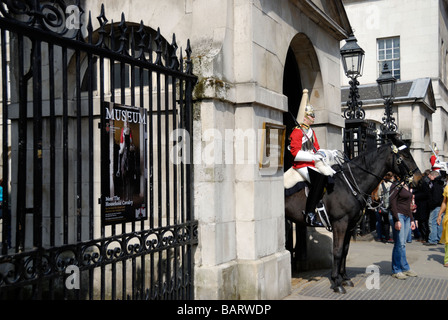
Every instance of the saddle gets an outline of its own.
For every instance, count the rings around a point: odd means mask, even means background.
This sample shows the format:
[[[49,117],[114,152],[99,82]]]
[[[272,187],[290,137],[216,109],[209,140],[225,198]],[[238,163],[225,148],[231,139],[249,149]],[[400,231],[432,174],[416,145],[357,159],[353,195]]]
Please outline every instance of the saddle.
[[[291,168],[285,172],[284,184],[285,188],[285,197],[293,194],[305,189],[305,194],[307,198],[308,196],[309,184],[295,169]],[[315,211],[319,216],[320,220],[325,228],[331,233],[332,229],[328,215],[324,204],[322,200],[320,200],[316,207]],[[328,176],[327,188],[333,184],[332,177]]]
[[[339,150],[332,150],[320,149],[319,153],[323,155],[324,159],[320,161],[315,161],[315,166],[318,171],[323,175],[327,176],[327,192],[332,188],[334,183],[332,177],[336,172],[331,168],[331,164],[337,163],[337,161]],[[291,195],[305,188],[305,194],[308,198],[308,183],[302,176],[298,171],[291,167],[284,174],[284,182],[285,196]],[[319,216],[324,226],[328,231],[332,230],[328,215],[324,204],[322,200],[320,200],[316,207],[316,212]]]

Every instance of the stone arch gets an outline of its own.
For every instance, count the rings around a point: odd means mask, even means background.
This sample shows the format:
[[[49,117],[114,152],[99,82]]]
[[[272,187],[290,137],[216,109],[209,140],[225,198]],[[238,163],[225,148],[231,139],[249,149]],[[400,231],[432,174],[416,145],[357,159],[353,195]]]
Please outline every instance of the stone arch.
[[[284,65],[283,84],[283,93],[288,99],[288,112],[284,113],[283,123],[287,126],[286,135],[288,138],[292,131],[296,125],[295,120],[297,117],[302,96],[303,89],[308,89],[310,102],[316,110],[323,109],[324,105],[323,85],[321,71],[319,61],[314,47],[308,36],[303,33],[298,33],[293,38],[288,49]],[[292,269],[302,269],[307,262],[307,229],[303,226],[295,225],[295,243],[294,245],[293,236],[294,228],[290,222],[286,220],[286,241],[285,246],[291,253]],[[291,167],[293,160],[292,156],[288,149],[289,139],[285,140],[284,167],[285,172]]]
[[[317,109],[322,109],[324,106],[323,84],[321,70],[319,60],[313,44],[308,36],[303,33],[298,33],[291,41],[290,47],[296,59],[300,75],[301,84],[303,89],[308,89],[309,91],[310,103]]]
[[[295,125],[294,121],[297,116],[303,89],[309,89],[310,103],[318,110],[323,108],[324,104],[323,85],[321,71],[319,61],[314,47],[308,36],[303,33],[298,33],[293,38],[288,49],[284,64],[283,85],[283,93],[288,99],[288,112],[284,114],[283,122],[287,128],[286,136],[288,137]],[[288,170],[292,163],[290,152],[285,147],[284,162],[284,171]],[[290,142],[286,139],[286,146]]]

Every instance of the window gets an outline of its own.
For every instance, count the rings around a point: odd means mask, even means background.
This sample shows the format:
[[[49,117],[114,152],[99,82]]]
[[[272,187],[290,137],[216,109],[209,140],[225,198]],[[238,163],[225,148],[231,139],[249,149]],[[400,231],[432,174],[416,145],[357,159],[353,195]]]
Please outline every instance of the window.
[[[392,70],[392,74],[397,80],[401,80],[400,59],[400,37],[396,37],[392,38],[377,39],[378,51],[378,57],[379,73],[380,75],[384,64],[387,63],[390,70]]]
[[[92,62],[92,71],[93,75],[92,84],[92,90],[94,91],[98,90],[98,85],[97,80],[98,76],[98,72],[97,68],[98,68],[97,60],[98,60],[96,56],[94,56]],[[89,88],[89,70],[87,69],[83,78],[81,85],[81,92],[88,92]]]

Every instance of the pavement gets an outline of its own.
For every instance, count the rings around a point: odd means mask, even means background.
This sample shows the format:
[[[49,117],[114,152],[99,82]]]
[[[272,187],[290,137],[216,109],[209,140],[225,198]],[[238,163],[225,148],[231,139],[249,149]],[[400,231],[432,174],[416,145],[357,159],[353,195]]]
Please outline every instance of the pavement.
[[[411,269],[417,273],[418,277],[409,277],[404,280],[395,279],[391,275],[391,259],[393,244],[374,241],[372,234],[351,241],[346,267],[348,275],[352,278],[355,287],[345,287],[347,294],[334,293],[330,286],[331,269],[312,270],[295,274],[292,279],[292,292],[284,300],[448,300],[448,268],[443,266],[445,246],[440,244],[433,246],[427,246],[415,240],[406,245],[407,258]]]

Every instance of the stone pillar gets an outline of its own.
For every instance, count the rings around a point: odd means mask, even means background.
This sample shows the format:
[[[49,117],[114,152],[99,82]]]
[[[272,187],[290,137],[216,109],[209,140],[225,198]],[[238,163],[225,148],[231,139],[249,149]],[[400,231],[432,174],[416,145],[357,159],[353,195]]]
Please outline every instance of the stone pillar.
[[[235,203],[237,248],[239,279],[239,291],[241,299],[278,299],[289,294],[291,284],[290,255],[285,249],[285,228],[284,207],[283,168],[276,168],[260,169],[258,162],[263,140],[261,133],[254,143],[257,151],[256,163],[251,162],[251,151],[248,152],[243,164],[236,164],[235,175]],[[278,122],[282,115],[281,111],[273,111],[254,103],[247,106],[239,106],[235,112],[235,126],[245,132],[249,132],[253,128],[263,128],[263,122]],[[272,93],[271,99],[278,98],[281,107],[283,98]],[[242,152],[237,148],[234,152]]]

